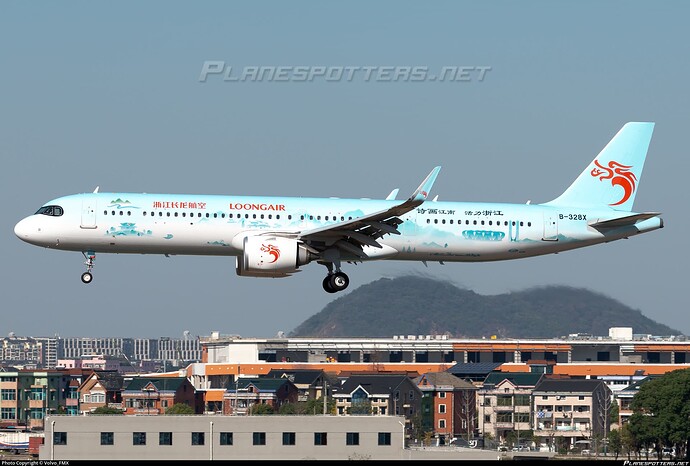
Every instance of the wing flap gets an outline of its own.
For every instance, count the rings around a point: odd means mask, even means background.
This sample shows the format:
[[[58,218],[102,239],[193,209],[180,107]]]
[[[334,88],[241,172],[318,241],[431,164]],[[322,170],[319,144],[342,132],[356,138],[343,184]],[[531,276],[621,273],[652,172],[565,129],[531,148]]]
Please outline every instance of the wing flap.
[[[306,242],[324,240],[326,244],[333,244],[338,241],[333,241],[334,237],[339,237],[349,245],[357,249],[361,253],[362,246],[372,246],[378,248],[382,247],[376,240],[387,234],[400,234],[397,228],[403,222],[398,217],[412,210],[422,204],[427,198],[441,167],[436,166],[407,200],[388,209],[365,215],[361,217],[305,231],[299,233],[298,238]]]

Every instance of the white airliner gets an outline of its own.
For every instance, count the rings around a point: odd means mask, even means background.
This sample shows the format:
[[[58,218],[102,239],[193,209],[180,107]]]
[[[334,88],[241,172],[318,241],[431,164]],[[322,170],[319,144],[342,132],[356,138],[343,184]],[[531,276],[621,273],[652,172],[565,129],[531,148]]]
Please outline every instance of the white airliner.
[[[435,167],[408,199],[396,201],[397,188],[385,200],[355,199],[97,192],[70,195],[50,201],[15,226],[15,234],[24,242],[51,249],[82,252],[87,270],[81,276],[83,283],[90,283],[96,253],[178,254],[235,256],[237,275],[255,277],[286,277],[300,271],[300,267],[312,262],[325,265],[328,271],[322,286],[330,294],[346,289],[350,279],[341,269],[341,264],[378,260],[465,262],[509,260],[553,253],[617,240],[664,227],[659,212],[634,213],[632,208],[654,126],[652,122],[630,122],[625,125],[560,197],[542,204],[446,202],[427,199],[441,167]]]

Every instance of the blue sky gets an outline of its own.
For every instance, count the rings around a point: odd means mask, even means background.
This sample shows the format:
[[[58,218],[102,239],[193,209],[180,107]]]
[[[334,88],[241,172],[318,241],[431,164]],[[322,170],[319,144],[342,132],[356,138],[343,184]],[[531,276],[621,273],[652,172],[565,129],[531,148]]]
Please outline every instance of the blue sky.
[[[443,200],[545,203],[560,194],[627,120],[657,122],[634,209],[663,212],[667,228],[625,241],[549,256],[502,263],[472,264],[371,263],[347,267],[351,290],[379,278],[417,272],[443,278],[486,295],[546,284],[563,284],[588,288],[618,299],[654,320],[690,334],[686,285],[688,254],[683,232],[688,230],[686,179],[690,166],[686,151],[690,41],[686,20],[690,9],[685,2],[594,1],[326,2],[7,2],[0,3],[0,190],[5,201],[0,240],[3,255],[0,282],[5,314],[0,332],[39,336],[181,336],[183,331],[265,337],[289,331],[336,297],[320,289],[324,268],[313,263],[288,280],[236,277],[233,258],[98,255],[93,285],[83,286],[81,254],[42,250],[19,241],[13,234],[14,223],[54,197],[93,190],[114,191],[381,198],[397,187],[405,197],[436,164],[444,166],[432,192]],[[421,66],[435,74],[445,66],[490,67],[484,79],[454,82],[347,81],[229,82],[217,75],[198,81],[205,61],[219,61],[238,70],[252,66]]]

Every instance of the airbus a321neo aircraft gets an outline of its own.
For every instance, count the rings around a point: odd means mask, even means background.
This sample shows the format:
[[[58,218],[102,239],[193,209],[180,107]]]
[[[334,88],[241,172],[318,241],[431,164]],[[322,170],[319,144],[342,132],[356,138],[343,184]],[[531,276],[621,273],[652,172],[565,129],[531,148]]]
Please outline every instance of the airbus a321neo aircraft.
[[[562,195],[544,204],[522,204],[436,201],[427,199],[441,167],[434,168],[417,189],[404,201],[395,200],[398,189],[382,200],[324,198],[120,193],[97,192],[70,195],[50,201],[15,226],[15,234],[23,241],[50,249],[82,252],[87,270],[80,277],[85,284],[92,281],[92,270],[97,253],[175,254],[236,256],[236,274],[251,277],[286,277],[300,271],[300,267],[312,262],[323,265],[329,270],[323,281],[323,289],[331,293],[347,289],[349,278],[341,269],[342,264],[379,260],[458,262],[493,261],[522,258],[559,252],[626,238],[663,227],[659,212],[634,213],[632,209],[654,126],[652,122],[629,122],[623,127]]]

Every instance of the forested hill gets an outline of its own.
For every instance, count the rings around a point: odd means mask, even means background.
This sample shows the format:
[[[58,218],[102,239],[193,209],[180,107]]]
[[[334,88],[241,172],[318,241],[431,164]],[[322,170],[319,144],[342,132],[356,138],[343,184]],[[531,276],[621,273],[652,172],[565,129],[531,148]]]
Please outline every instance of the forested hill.
[[[548,286],[497,295],[480,295],[472,291],[459,288],[449,282],[415,276],[405,276],[393,279],[383,278],[362,286],[328,304],[323,310],[306,320],[292,331],[290,336],[328,337],[391,337],[395,335],[415,335],[446,334],[452,337],[488,338],[492,335],[509,338],[552,338],[577,333],[584,333],[596,336],[608,336],[610,327],[632,327],[635,334],[678,335],[682,333],[648,318],[640,312],[604,295],[587,290],[563,286]]]

